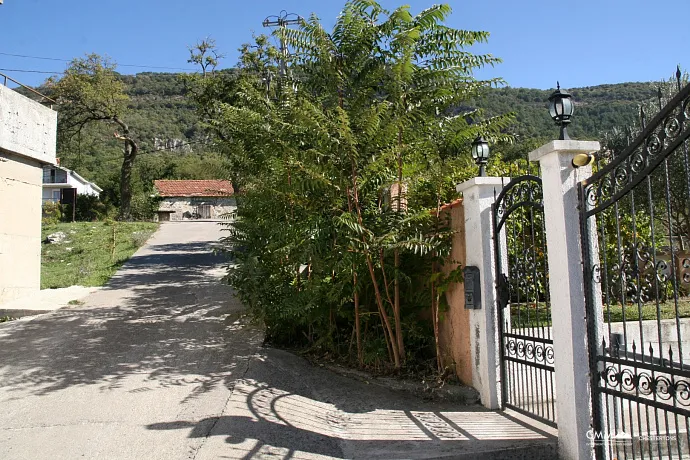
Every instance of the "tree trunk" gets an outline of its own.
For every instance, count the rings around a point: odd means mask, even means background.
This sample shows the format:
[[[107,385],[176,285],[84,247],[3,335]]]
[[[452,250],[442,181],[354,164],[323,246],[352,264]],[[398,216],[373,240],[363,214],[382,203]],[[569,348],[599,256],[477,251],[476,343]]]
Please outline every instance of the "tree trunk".
[[[357,353],[359,365],[363,367],[363,354],[361,338],[361,334],[359,302],[359,294],[357,290],[357,276],[356,271],[353,275],[354,289],[354,298],[355,320],[355,326],[357,349]]]
[[[393,308],[398,350],[403,362],[405,358],[405,353],[401,322],[400,301],[399,271],[400,267],[400,256],[399,249],[394,249],[394,303]],[[402,204],[403,182],[402,184],[403,174],[402,156],[403,134],[402,127],[398,128],[398,144],[397,165],[398,169],[397,200],[396,213],[403,213]]]
[[[394,317],[397,340],[397,344],[401,358],[404,362],[405,358],[405,353],[401,322],[400,301],[400,290],[398,272],[400,264],[400,257],[399,250],[395,248],[394,255],[394,264],[395,268],[394,281]]]
[[[115,137],[124,141],[125,145],[124,152],[124,157],[121,169],[120,182],[120,208],[118,220],[124,221],[128,221],[132,219],[131,212],[131,201],[132,197],[131,184],[132,169],[138,152],[138,144],[131,138],[128,125],[118,118],[114,116],[113,121],[121,127],[123,131],[122,135],[115,133]]]
[[[373,284],[376,302],[381,318],[387,345],[392,352],[395,369],[399,369],[401,365],[399,350],[397,346],[397,340],[389,319],[383,299],[380,291],[371,253],[365,249],[364,254],[370,276]],[[363,226],[362,212],[359,201],[359,196],[357,180],[358,178],[354,158],[351,158],[351,164],[352,172],[351,176],[353,196],[353,207],[356,212],[359,225]],[[367,242],[362,234],[362,243],[366,248]]]

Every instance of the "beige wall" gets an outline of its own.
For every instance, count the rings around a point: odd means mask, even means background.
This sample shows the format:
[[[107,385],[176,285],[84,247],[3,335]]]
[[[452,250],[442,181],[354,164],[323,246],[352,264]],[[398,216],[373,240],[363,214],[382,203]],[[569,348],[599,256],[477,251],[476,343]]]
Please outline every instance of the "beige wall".
[[[0,153],[0,225],[0,303],[32,293],[40,288],[40,279],[42,170],[41,164],[37,161],[5,153]]]
[[[464,283],[455,283],[449,287],[446,293],[449,309],[442,317],[439,327],[439,335],[444,364],[454,369],[461,382],[468,385],[472,385],[472,371],[470,335],[469,310],[464,310]],[[464,210],[461,199],[446,207],[444,211],[450,215],[452,228],[455,232],[453,239],[450,262],[443,267],[446,273],[456,268],[460,263],[464,268],[466,259],[465,242]]]

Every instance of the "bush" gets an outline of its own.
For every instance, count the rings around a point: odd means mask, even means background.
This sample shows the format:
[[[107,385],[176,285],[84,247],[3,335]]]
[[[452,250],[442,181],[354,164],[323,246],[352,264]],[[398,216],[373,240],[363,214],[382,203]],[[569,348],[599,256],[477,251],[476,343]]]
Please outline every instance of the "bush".
[[[62,206],[58,203],[49,201],[43,204],[42,216],[42,220],[43,224],[56,224],[62,220],[63,216]]]
[[[107,218],[108,212],[108,206],[100,200],[99,196],[91,195],[77,195],[76,206],[76,215],[75,219],[78,221],[99,221]]]
[[[159,206],[160,197],[147,195],[146,193],[140,193],[133,196],[131,202],[131,215],[133,220],[142,221],[152,220],[153,217]]]

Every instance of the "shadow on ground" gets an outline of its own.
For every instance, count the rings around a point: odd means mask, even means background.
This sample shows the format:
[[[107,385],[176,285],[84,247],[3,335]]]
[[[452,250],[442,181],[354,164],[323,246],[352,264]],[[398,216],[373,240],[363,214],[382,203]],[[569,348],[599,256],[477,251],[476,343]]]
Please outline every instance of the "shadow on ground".
[[[196,383],[201,393],[220,383],[230,384],[235,369],[255,352],[263,339],[259,330],[241,325],[237,320],[242,309],[228,286],[222,284],[224,256],[209,252],[209,242],[154,245],[146,252],[131,259],[102,290],[88,297],[84,306],[64,309],[26,321],[2,325],[0,329],[3,357],[0,367],[0,388],[7,392],[27,392],[42,395],[77,385],[101,384],[104,390],[116,388],[119,381],[130,375],[144,373],[152,384],[163,386]],[[195,375],[190,383],[188,375]]]
[[[191,438],[208,439],[197,459],[202,459],[206,448],[215,453],[224,452],[224,458],[245,459],[275,457],[286,459],[329,457],[373,459],[418,458],[519,459],[551,459],[556,457],[556,437],[553,429],[528,421],[516,414],[488,411],[478,406],[461,406],[445,403],[425,401],[409,394],[396,392],[336,375],[326,370],[312,366],[300,358],[280,350],[264,349],[260,359],[253,360],[244,378],[236,382],[231,400],[222,416],[195,420],[172,420],[148,425],[151,430],[183,430]],[[224,450],[218,443],[226,445]]]
[[[29,320],[0,325],[3,358],[0,367],[0,402],[60,394],[56,399],[78,386],[96,389],[93,404],[98,404],[98,394],[110,395],[118,404],[126,395],[152,391],[167,387],[190,388],[175,394],[183,401],[160,400],[181,406],[217,389],[233,391],[208,410],[181,412],[174,408],[153,423],[132,422],[134,427],[150,433],[177,430],[183,438],[196,439],[194,458],[307,458],[332,457],[376,459],[453,457],[458,458],[554,458],[555,436],[548,429],[530,426],[517,417],[472,407],[435,403],[336,375],[283,351],[261,348],[262,332],[240,320],[242,309],[230,289],[219,281],[223,274],[224,257],[209,250],[209,242],[170,243],[164,241],[136,254],[103,289],[91,295],[81,307],[64,309]],[[120,417],[115,409],[113,419]]]

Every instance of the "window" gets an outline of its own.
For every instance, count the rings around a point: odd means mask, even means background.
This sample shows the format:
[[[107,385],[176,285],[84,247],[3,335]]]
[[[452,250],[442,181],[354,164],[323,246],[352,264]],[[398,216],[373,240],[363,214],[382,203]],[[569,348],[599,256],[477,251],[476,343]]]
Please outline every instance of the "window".
[[[52,193],[52,201],[56,203],[60,202],[61,193],[60,190],[53,190]]]

